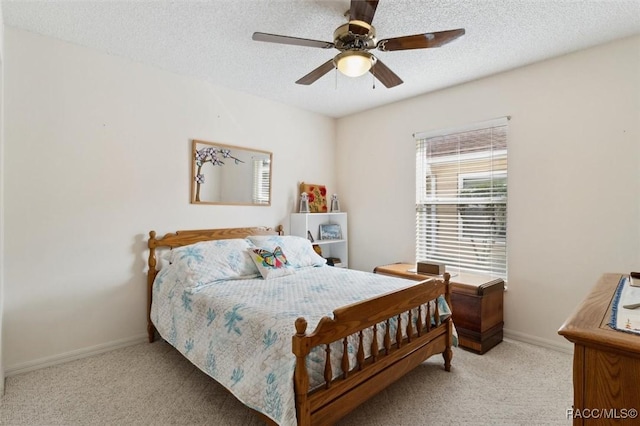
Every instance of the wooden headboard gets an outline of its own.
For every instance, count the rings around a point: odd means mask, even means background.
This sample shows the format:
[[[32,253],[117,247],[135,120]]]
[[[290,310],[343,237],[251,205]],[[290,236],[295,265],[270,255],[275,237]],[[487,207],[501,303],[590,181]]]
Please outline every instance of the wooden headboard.
[[[229,228],[217,229],[193,230],[183,230],[172,233],[168,233],[157,239],[156,232],[152,230],[149,234],[148,246],[149,250],[148,266],[147,293],[148,298],[147,311],[148,324],[147,329],[149,338],[149,342],[153,342],[155,337],[155,328],[150,318],[152,298],[152,286],[158,272],[157,267],[156,248],[173,248],[193,244],[198,242],[215,240],[241,238],[253,235],[283,235],[283,226],[279,224],[276,228],[262,227]]]

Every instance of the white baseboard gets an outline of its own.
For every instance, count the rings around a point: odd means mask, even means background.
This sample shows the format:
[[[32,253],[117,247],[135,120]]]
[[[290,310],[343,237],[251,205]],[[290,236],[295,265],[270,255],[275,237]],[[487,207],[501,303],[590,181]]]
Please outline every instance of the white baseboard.
[[[140,335],[80,349],[69,352],[48,357],[42,358],[11,366],[8,366],[5,370],[6,377],[8,377],[47,367],[52,366],[79,359],[111,351],[117,349],[142,343],[148,341],[147,333]]]
[[[146,342],[148,338],[146,333],[137,336],[110,342],[65,353],[35,360],[7,367],[5,371],[7,377],[8,377],[51,366],[111,351],[117,349]],[[573,346],[569,342],[562,344],[528,334],[506,329],[503,332],[505,338],[544,347],[573,355]]]
[[[524,333],[519,332],[512,330],[504,329],[503,332],[505,338],[535,345],[555,350],[561,352],[569,354],[573,354],[573,345],[569,342],[564,343],[560,343],[546,339]]]

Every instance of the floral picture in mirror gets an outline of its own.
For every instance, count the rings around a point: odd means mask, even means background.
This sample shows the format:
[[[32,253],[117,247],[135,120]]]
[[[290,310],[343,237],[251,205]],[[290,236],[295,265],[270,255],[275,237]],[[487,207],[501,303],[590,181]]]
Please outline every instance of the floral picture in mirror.
[[[270,152],[197,140],[192,140],[192,151],[191,202],[199,204],[252,205],[270,205],[271,183],[271,166],[272,156]]]
[[[195,151],[195,161],[197,169],[195,177],[196,186],[195,201],[200,202],[200,191],[201,187],[205,182],[205,176],[202,172],[202,168],[206,163],[210,163],[214,166],[222,166],[225,164],[224,159],[233,159],[236,165],[245,162],[231,155],[230,149],[213,147],[209,146]]]

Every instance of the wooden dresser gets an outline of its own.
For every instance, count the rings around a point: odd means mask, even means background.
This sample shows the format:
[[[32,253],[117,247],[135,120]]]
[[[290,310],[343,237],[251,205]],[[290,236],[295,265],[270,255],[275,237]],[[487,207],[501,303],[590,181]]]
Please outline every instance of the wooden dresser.
[[[493,279],[485,276],[467,273],[459,273],[451,277],[451,299],[453,320],[458,336],[460,347],[482,354],[492,348],[503,340],[503,311],[504,281],[500,279]],[[397,263],[374,268],[375,273],[383,274],[416,280],[424,280],[434,276],[419,274],[409,270],[415,270],[415,264]]]
[[[603,275],[596,285],[567,321],[563,324],[558,333],[574,344],[573,377],[574,396],[573,425],[609,425],[613,424],[632,425],[640,424],[638,413],[640,409],[640,336],[611,329],[608,325],[611,316],[612,300],[622,274],[610,273]]]

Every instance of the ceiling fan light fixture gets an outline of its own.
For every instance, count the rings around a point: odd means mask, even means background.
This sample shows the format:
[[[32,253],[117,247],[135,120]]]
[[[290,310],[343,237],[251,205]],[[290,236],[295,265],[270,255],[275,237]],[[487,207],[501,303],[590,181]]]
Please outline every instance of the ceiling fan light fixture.
[[[343,74],[350,77],[358,77],[363,75],[369,71],[373,65],[375,58],[372,54],[364,51],[354,50],[342,52],[335,57],[334,62],[339,71]]]

